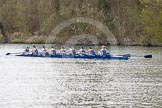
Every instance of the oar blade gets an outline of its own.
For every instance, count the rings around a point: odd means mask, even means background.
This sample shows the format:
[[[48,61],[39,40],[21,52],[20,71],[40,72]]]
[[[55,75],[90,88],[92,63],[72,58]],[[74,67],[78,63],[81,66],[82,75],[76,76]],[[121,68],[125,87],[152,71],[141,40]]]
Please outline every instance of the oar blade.
[[[152,58],[152,55],[146,55],[143,57],[148,58]]]
[[[12,53],[6,53],[6,55],[10,55]]]
[[[21,52],[18,53],[6,53],[6,55],[17,54],[23,53]]]

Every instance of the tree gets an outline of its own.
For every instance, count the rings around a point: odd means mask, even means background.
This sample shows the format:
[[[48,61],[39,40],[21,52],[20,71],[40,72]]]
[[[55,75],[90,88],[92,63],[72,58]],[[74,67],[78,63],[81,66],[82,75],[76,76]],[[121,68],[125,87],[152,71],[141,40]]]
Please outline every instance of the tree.
[[[0,21],[0,26],[1,34],[2,34],[4,38],[4,42],[7,43],[8,42],[8,38],[6,32],[2,23]]]
[[[145,30],[147,38],[146,36],[146,39],[149,41],[154,40],[161,41],[162,43],[162,35],[161,37],[162,31],[162,0],[140,0],[143,8],[142,9],[141,15],[143,23],[144,30]]]

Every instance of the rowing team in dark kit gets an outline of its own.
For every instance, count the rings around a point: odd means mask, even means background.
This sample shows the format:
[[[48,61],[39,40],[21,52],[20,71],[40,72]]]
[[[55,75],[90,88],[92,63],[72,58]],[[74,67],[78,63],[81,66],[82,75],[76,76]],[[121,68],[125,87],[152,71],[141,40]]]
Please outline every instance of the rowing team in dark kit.
[[[94,55],[106,56],[107,54],[107,50],[105,46],[103,45],[100,50],[96,52],[92,47],[88,47],[87,51],[83,46],[77,51],[74,49],[75,48],[70,46],[68,50],[63,47],[62,48],[58,50],[52,46],[51,47],[49,50],[44,46],[42,46],[42,48],[39,52],[36,46],[34,44],[33,47],[30,51],[30,49],[28,46],[23,53],[24,55],[33,54],[31,55],[35,56],[42,55],[40,56],[52,55],[50,56],[59,55],[77,55],[75,54],[80,55],[90,55],[94,56],[92,55],[96,56]]]

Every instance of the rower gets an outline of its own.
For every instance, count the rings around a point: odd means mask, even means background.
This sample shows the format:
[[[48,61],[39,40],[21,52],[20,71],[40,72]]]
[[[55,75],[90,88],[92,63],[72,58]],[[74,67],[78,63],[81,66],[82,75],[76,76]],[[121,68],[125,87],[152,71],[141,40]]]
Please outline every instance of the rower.
[[[89,47],[88,50],[88,55],[95,56],[96,54],[94,50],[93,51],[92,47]]]
[[[67,52],[65,48],[63,47],[62,47],[59,52],[61,56],[62,55],[66,55]]]
[[[69,56],[70,55],[76,55],[76,50],[71,46],[70,46],[67,52]]]
[[[40,53],[42,56],[46,56],[48,52],[47,51],[46,47],[43,45]]]
[[[56,54],[56,50],[52,45],[50,51],[49,49],[49,53],[51,56],[55,56]]]
[[[30,52],[29,47],[26,47],[26,48],[23,53],[24,55],[28,55]]]
[[[37,56],[38,55],[38,51],[35,45],[33,45],[32,54],[33,56]]]
[[[98,51],[98,53],[100,56],[104,56],[104,58],[107,54],[107,50],[105,46],[104,45],[102,46],[100,51]]]
[[[78,54],[83,55],[87,54],[86,53],[86,51],[83,46],[82,46],[80,50],[79,49]]]

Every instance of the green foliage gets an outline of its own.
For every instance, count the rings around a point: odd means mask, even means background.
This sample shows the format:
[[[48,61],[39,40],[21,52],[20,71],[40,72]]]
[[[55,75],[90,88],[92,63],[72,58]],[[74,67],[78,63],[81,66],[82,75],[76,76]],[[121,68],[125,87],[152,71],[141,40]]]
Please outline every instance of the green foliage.
[[[4,39],[2,35],[0,33],[0,42],[3,42],[3,38]]]
[[[33,42],[31,43],[36,44],[44,44],[45,42],[45,40],[43,39],[38,38],[38,39],[33,40]]]
[[[149,35],[150,35],[152,39],[157,39],[155,40],[161,41],[162,33],[162,24],[161,26],[162,22],[162,1],[160,0],[153,0],[155,1],[149,0],[141,0],[141,2],[143,6],[143,8],[141,14],[142,19],[143,23],[143,25],[144,29],[148,36]]]
[[[14,38],[12,41],[11,39],[11,43],[24,43],[25,41],[26,40],[22,37],[16,37],[18,38]]]
[[[140,43],[143,42],[144,44],[153,42],[151,40],[155,40],[162,43],[161,34],[162,36],[162,0],[103,0],[76,0],[72,2],[69,0],[62,0],[60,3],[60,0],[0,0],[0,21],[4,26],[6,34],[11,34],[15,32],[20,32],[27,35],[29,39],[32,34],[34,37],[36,32],[39,32],[41,36],[44,36],[44,38],[34,38],[27,41],[22,38],[16,38],[10,42],[20,43],[23,42],[36,43],[45,43],[45,39],[57,25],[66,20],[71,18],[82,17],[91,18],[95,20],[99,21],[108,27],[112,33],[116,36],[117,40],[122,40],[123,38],[127,38],[132,41],[135,40]],[[87,24],[83,24],[77,23],[78,24],[73,24],[64,29],[58,34],[60,37],[57,42],[59,43],[63,43],[63,41],[67,40],[70,36],[84,34],[91,34],[97,36],[98,39],[102,41],[104,40],[104,36],[101,32],[91,25]]]
[[[97,5],[99,9],[103,9],[106,8],[107,5],[105,0],[97,0]]]
[[[157,39],[159,40],[157,41],[162,42],[162,36]]]
[[[31,37],[25,41],[25,43],[36,44],[44,44],[46,40],[44,37],[34,36],[35,37]]]

